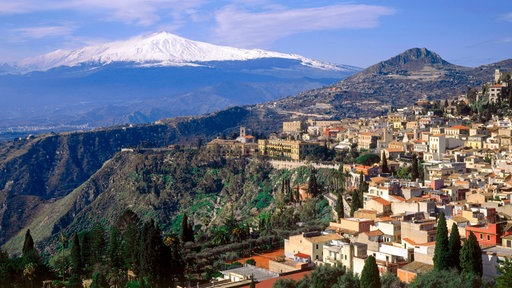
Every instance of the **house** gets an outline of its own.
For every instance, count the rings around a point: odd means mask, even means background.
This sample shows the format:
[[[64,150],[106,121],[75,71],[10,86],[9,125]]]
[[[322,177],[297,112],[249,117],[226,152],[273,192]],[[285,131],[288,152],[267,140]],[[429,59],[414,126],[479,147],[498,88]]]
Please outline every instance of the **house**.
[[[391,203],[388,201],[380,197],[371,197],[371,199],[370,199],[364,203],[364,208],[369,210],[373,210],[377,211],[377,216],[386,215],[392,214],[391,213]]]
[[[367,256],[367,247],[365,244],[356,242],[352,243],[347,241],[335,240],[328,244],[324,245],[324,249],[323,254],[324,255],[323,262],[330,265],[337,265],[337,263],[341,263],[343,265],[348,269],[353,271],[354,267],[354,259],[356,258],[360,259],[355,261],[356,263],[360,262],[364,263],[364,260]]]
[[[334,222],[330,222],[329,227],[336,229],[338,232],[349,231],[355,232],[354,234],[362,233],[363,232],[368,232],[370,231],[370,227],[374,224],[374,220],[370,219],[360,218],[340,218],[338,223]]]
[[[288,134],[299,133],[305,131],[307,127],[307,124],[301,121],[290,121],[286,122],[283,122],[283,128],[282,126],[283,132],[283,133]]]
[[[258,142],[258,149],[261,155],[270,157],[275,158],[283,158],[290,159],[295,161],[304,159],[306,155],[310,153],[318,147],[322,146],[324,144],[321,142],[307,142],[300,140],[269,139],[259,139]]]
[[[359,134],[358,141],[358,149],[361,150],[370,150],[375,149],[377,145],[377,141],[380,137],[381,136],[377,134],[372,132],[364,132]]]
[[[480,225],[468,226],[466,228],[466,237],[467,239],[472,231],[475,235],[477,240],[480,246],[484,247],[495,246],[501,242],[502,231],[506,225],[506,222],[502,222],[498,223],[488,223],[484,225]]]
[[[305,258],[301,256],[307,255],[311,261],[321,261],[323,258],[323,246],[333,240],[339,240],[343,237],[335,233],[329,234],[323,234],[320,232],[309,232],[291,236],[287,239],[285,239],[284,244],[285,256],[288,258],[296,259],[297,256],[301,259]]]
[[[402,240],[406,239],[410,239],[414,243],[426,243],[435,241],[436,231],[437,233],[436,224],[436,220],[432,219],[412,219],[408,221],[401,221],[401,234]]]
[[[465,218],[460,216],[454,216],[446,220],[447,224],[447,228],[450,230],[452,229],[453,223],[455,223],[457,227],[460,236],[461,235],[466,235],[466,227],[470,224],[468,219]]]
[[[435,266],[417,261],[413,261],[413,262],[407,264],[399,268],[398,267],[397,274],[398,278],[403,282],[408,283],[406,284],[411,283],[418,274],[421,274],[429,272],[433,270]]]

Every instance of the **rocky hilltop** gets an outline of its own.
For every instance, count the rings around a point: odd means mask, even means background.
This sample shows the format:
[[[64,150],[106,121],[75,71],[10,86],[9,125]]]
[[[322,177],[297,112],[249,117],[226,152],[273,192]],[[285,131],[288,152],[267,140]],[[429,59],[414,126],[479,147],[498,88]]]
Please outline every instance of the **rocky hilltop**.
[[[387,60],[371,66],[330,86],[304,92],[295,97],[290,97],[277,101],[275,107],[283,111],[293,111],[301,113],[325,115],[332,118],[355,117],[370,117],[379,115],[386,112],[390,106],[399,107],[410,105],[421,99],[443,99],[467,93],[468,88],[479,87],[483,84],[491,81],[494,74],[494,69],[512,70],[512,60],[507,60],[496,63],[473,68],[458,66],[445,61],[437,54],[425,48],[413,48]]]

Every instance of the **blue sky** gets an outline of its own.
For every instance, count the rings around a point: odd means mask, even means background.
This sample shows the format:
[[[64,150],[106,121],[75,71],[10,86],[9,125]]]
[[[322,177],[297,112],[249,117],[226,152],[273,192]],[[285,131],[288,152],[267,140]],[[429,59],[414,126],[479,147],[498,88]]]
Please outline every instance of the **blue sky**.
[[[8,62],[45,53],[59,49],[71,49],[161,31],[167,31],[190,39],[243,48],[258,48],[287,53],[293,53],[328,62],[366,67],[391,57],[413,47],[425,47],[438,53],[446,60],[455,64],[472,67],[512,58],[512,0],[483,1],[479,0],[454,1],[438,0],[421,1],[409,0],[375,0],[346,2],[323,0],[310,1],[300,0],[281,1],[265,0],[145,0],[1,0],[0,8],[0,62]]]

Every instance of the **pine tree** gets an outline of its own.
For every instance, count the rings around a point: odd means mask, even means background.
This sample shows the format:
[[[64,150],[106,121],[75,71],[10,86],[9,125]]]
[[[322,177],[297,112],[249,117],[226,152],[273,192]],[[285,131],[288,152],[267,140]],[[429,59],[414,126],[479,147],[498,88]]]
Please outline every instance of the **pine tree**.
[[[470,273],[474,274],[478,276],[482,276],[483,271],[482,256],[481,257],[482,252],[475,235],[471,230],[469,237],[466,242],[462,247],[460,253],[460,263],[461,269],[463,273]]]
[[[381,286],[379,272],[374,256],[370,255],[366,260],[361,275],[360,287],[371,288],[380,288]]]
[[[434,264],[434,268],[437,270],[445,270],[449,268],[449,259],[448,261],[449,254],[448,239],[448,235],[446,221],[445,216],[443,212],[441,212],[438,219],[436,237],[436,243],[435,247],[433,260]]]
[[[454,268],[460,271],[460,259],[461,241],[460,237],[456,223],[453,223],[450,234],[449,239],[448,246],[449,250],[448,259],[448,264],[449,268]]]
[[[25,238],[23,248],[22,250],[23,256],[26,256],[33,253],[35,250],[34,246],[34,242],[30,232],[30,229],[27,229],[25,236]]]

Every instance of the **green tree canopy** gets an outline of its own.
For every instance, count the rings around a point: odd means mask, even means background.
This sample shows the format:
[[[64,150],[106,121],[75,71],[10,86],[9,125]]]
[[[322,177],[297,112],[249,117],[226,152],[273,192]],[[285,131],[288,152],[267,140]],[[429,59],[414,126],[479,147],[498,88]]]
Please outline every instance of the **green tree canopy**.
[[[370,166],[376,163],[379,163],[381,159],[380,158],[378,155],[371,153],[366,153],[368,154],[364,154],[356,158],[355,161],[357,164],[361,164],[363,165]]]
[[[448,234],[445,215],[441,212],[438,219],[436,237],[436,243],[435,247],[433,260],[434,264],[434,268],[437,270],[445,270],[449,268],[449,259]]]
[[[448,257],[448,265],[450,268],[454,268],[458,271],[460,271],[460,259],[461,241],[457,225],[456,223],[453,223],[452,226],[448,242],[448,248],[449,252]]]
[[[30,232],[30,229],[27,229],[25,236],[24,244],[23,247],[22,252],[25,256],[29,254],[34,252],[35,248],[34,247],[34,242]]]
[[[75,233],[72,238],[71,247],[71,265],[72,275],[69,281],[69,286],[74,287],[80,287],[80,280],[82,273],[83,264],[82,260],[80,244],[78,235],[79,234]]]
[[[469,236],[467,240],[464,244],[461,249],[460,256],[460,265],[463,273],[471,273],[481,277],[483,272],[482,256],[482,252],[475,235],[472,231],[471,231]]]
[[[408,286],[410,288],[437,288],[441,287],[460,288],[478,288],[482,287],[482,282],[479,276],[472,274],[466,274],[464,273],[460,274],[454,270],[435,270],[417,275],[414,279]]]
[[[496,280],[496,287],[499,288],[507,288],[511,286],[512,282],[512,261],[507,257],[502,261],[500,261],[499,266],[498,264],[497,269],[499,273],[495,280]]]
[[[376,262],[375,258],[371,255],[366,259],[361,275],[361,279],[360,281],[361,287],[372,288],[380,288],[381,286],[379,271]]]

